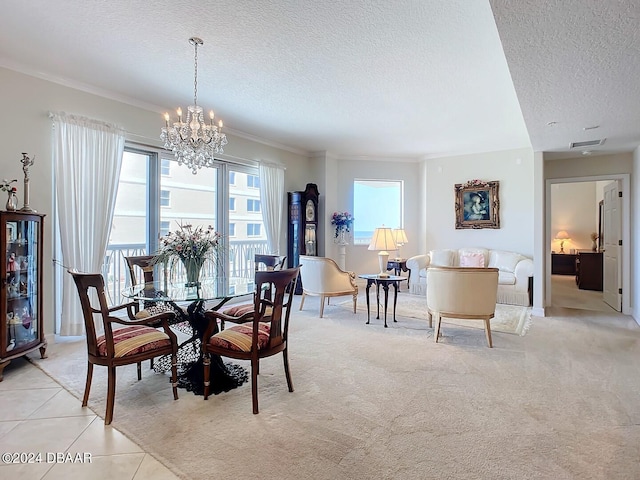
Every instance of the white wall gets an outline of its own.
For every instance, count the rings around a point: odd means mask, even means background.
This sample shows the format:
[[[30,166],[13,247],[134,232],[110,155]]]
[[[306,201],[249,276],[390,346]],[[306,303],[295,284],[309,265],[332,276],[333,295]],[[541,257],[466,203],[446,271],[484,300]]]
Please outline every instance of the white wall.
[[[5,114],[0,117],[0,129],[4,132],[0,155],[0,178],[18,178],[18,196],[22,207],[22,187],[21,152],[27,152],[31,157],[35,156],[35,164],[31,169],[30,192],[30,206],[40,212],[48,215],[45,219],[44,266],[44,310],[45,334],[53,333],[53,292],[52,239],[53,211],[52,124],[48,116],[48,111],[61,111],[81,115],[119,125],[128,132],[128,138],[157,146],[160,129],[164,125],[161,113],[129,105],[6,69],[0,67],[0,103]],[[285,190],[297,190],[300,184],[305,185],[308,180],[309,159],[305,156],[229,135],[229,144],[225,149],[225,155],[250,160],[266,160],[286,165]],[[287,251],[285,243],[281,251]],[[284,234],[282,241],[286,241]]]
[[[426,212],[420,212],[426,219],[426,233],[420,253],[439,248],[481,247],[513,251],[533,257],[534,216],[533,153],[531,149],[513,150],[424,160],[426,167],[426,182],[421,193],[426,199]],[[478,179],[486,181],[499,181],[500,221],[500,229],[455,229],[455,201],[454,184],[462,184],[473,179]]]
[[[571,238],[564,242],[564,253],[570,253],[570,249],[582,250],[583,249],[590,250],[592,245],[590,234],[598,231],[598,199],[596,182],[576,182],[576,183],[551,184],[551,228],[549,241],[550,249],[556,252],[560,252],[560,241],[554,239],[558,232],[562,230],[567,231]]]
[[[420,226],[418,221],[419,213],[420,192],[421,188],[419,178],[420,166],[417,161],[400,161],[394,158],[387,161],[373,160],[338,160],[336,177],[329,180],[337,185],[337,198],[331,209],[320,219],[323,221],[327,239],[326,248],[326,256],[338,261],[338,248],[333,242],[333,228],[330,224],[330,215],[336,210],[353,212],[353,179],[404,180],[404,227],[409,242],[400,249],[402,257],[407,258],[421,252],[419,246]],[[347,245],[346,250],[346,268],[357,273],[374,273],[379,271],[377,253],[368,250],[366,245]]]

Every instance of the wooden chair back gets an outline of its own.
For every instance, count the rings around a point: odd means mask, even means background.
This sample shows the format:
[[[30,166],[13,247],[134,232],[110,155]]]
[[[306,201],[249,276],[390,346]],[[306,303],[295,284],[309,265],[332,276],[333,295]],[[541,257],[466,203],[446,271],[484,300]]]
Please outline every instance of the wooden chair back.
[[[202,348],[204,368],[204,398],[208,397],[210,385],[210,367],[212,354],[251,361],[251,374],[253,414],[259,413],[257,384],[259,368],[259,359],[281,353],[283,354],[285,373],[289,391],[293,393],[293,386],[289,369],[288,354],[288,332],[291,308],[295,287],[299,274],[299,266],[295,268],[271,271],[258,271],[255,275],[256,289],[254,295],[254,309],[237,319],[220,312],[210,310],[205,312],[208,323],[202,342]],[[218,319],[241,323],[224,331],[218,332],[217,325]],[[264,337],[264,323],[269,323],[269,340],[260,342],[260,336]]]
[[[273,255],[263,254],[255,254],[254,259],[255,267],[255,271],[268,270],[281,270],[284,266],[286,260],[286,256]]]
[[[289,321],[292,301],[294,296],[295,286],[299,273],[299,267],[273,271],[257,271],[255,277],[256,291],[254,299],[254,315],[253,322],[255,327],[258,322],[267,321],[271,322],[269,347],[265,350],[276,348],[287,341]],[[257,328],[254,328],[254,337],[252,343],[255,348],[257,344]],[[267,310],[271,312],[265,319]]]
[[[154,273],[156,266],[156,257],[152,255],[144,255],[142,256],[125,256],[124,258],[128,268],[131,284],[133,286],[137,285],[140,278],[136,271],[137,266],[142,272],[142,280],[146,283],[154,283]]]

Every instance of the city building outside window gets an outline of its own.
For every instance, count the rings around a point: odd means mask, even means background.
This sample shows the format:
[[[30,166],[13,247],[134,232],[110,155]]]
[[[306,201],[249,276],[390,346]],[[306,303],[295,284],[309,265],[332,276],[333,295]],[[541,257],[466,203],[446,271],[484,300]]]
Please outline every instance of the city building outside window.
[[[260,200],[252,199],[247,199],[247,211],[250,212],[260,212],[261,210]]]
[[[261,224],[260,224],[251,223],[247,224],[247,236],[252,237],[261,235]]]
[[[166,176],[170,175],[171,165],[171,161],[168,159],[161,159],[161,175],[165,175]]]
[[[161,190],[160,195],[160,206],[163,207],[169,207],[170,205],[171,196],[171,192],[168,190]]]
[[[260,188],[260,181],[258,176],[256,175],[248,175],[247,180],[247,186],[251,188]]]
[[[235,203],[236,204],[235,200],[237,200],[233,197],[230,197],[229,200],[229,210],[231,211],[235,211],[236,209]]]
[[[162,236],[166,236],[169,232],[170,230],[170,221],[161,221],[160,224],[160,229],[159,234],[162,238]]]

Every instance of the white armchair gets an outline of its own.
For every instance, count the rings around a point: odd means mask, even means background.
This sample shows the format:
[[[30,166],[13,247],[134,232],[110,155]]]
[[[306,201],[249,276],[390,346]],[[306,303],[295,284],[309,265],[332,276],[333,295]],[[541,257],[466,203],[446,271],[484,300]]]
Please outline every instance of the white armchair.
[[[330,258],[300,255],[300,280],[302,284],[303,292],[299,310],[303,309],[304,302],[307,295],[320,297],[320,318],[323,317],[325,298],[329,301],[330,297],[335,297],[351,295],[353,299],[353,312],[356,313],[358,289],[355,278],[356,276],[354,272],[346,271],[341,270],[337,264]]]
[[[498,268],[436,267],[428,267],[427,272],[427,303],[430,327],[432,323],[432,316],[436,317],[436,323],[434,331],[434,338],[437,343],[440,336],[441,318],[476,319],[484,321],[485,331],[488,347],[492,348],[492,341],[490,325],[490,319],[494,317],[496,306],[496,298],[498,286]]]

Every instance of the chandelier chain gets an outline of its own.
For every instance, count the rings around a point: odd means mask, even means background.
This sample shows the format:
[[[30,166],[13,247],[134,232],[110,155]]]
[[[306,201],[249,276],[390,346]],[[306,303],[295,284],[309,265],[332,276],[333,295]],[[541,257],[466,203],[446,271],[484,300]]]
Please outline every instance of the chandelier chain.
[[[194,76],[194,105],[197,105],[197,81],[198,65],[197,61],[198,57],[197,56],[198,42],[194,41],[195,52],[194,55],[194,71],[195,69]]]

